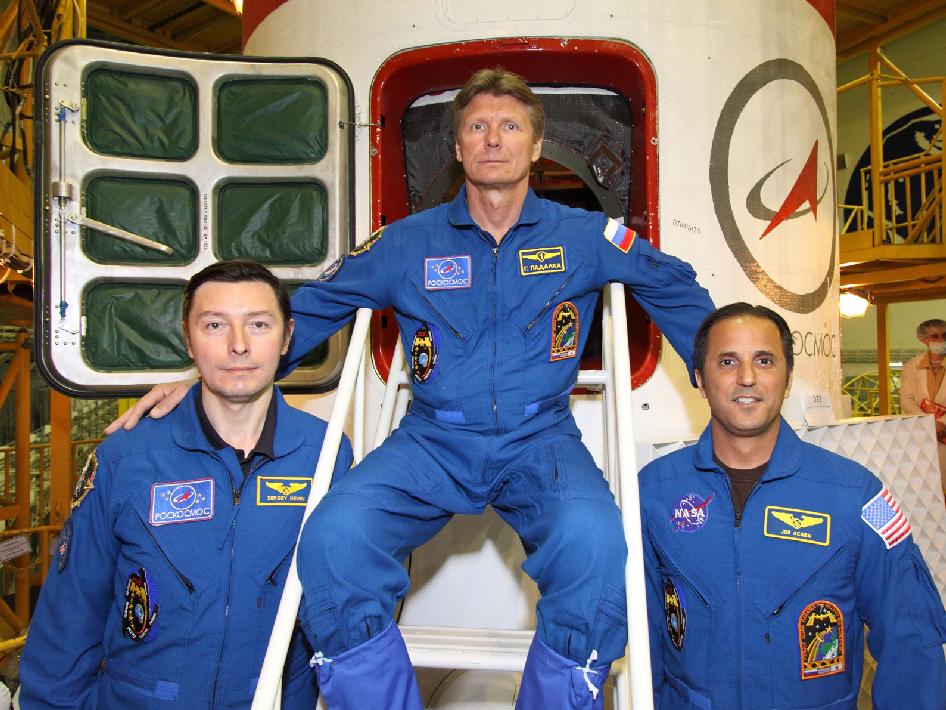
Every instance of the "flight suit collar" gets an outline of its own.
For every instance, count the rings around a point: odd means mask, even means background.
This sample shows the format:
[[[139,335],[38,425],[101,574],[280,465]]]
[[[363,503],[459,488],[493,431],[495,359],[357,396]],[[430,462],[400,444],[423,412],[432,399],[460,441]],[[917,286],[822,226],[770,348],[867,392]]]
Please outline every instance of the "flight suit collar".
[[[471,227],[476,225],[469,213],[466,198],[466,185],[463,185],[455,198],[449,203],[447,215],[449,223],[455,227]],[[531,188],[527,192],[520,215],[515,226],[520,225],[532,225],[538,223],[541,218],[541,207],[539,199]]]
[[[181,448],[210,452],[229,446],[220,437],[203,414],[200,401],[201,383],[197,382],[192,387],[185,398],[175,411],[175,418],[172,429],[174,440]],[[259,440],[254,448],[254,452],[262,454],[272,459],[287,455],[301,446],[304,440],[304,432],[294,421],[291,408],[286,404],[280,390],[274,386],[273,395]],[[277,417],[281,426],[276,427]]]
[[[786,477],[794,474],[801,468],[803,446],[801,441],[784,418],[780,417],[780,428],[774,449],[765,471],[759,481],[763,482]],[[707,425],[694,449],[694,465],[697,470],[711,472],[722,472],[721,467],[714,461],[711,426]]]

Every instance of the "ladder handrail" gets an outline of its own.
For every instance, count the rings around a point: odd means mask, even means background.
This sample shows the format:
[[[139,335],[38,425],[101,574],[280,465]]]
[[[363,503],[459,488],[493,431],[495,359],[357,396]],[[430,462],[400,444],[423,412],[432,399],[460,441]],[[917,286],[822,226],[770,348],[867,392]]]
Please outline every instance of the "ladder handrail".
[[[372,311],[366,308],[357,310],[350,339],[351,344],[346,355],[334,403],[310,489],[310,493],[300,526],[296,549],[306,520],[328,490],[352,399],[368,333]],[[283,668],[294,628],[302,595],[301,585],[297,572],[296,550],[294,550],[286,582],[282,594],[252,704],[252,710],[273,710],[279,706]]]

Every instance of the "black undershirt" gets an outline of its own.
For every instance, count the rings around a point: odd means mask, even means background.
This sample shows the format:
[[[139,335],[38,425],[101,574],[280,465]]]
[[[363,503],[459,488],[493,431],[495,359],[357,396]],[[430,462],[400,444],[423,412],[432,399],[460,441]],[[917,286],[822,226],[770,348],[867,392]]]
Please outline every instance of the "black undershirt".
[[[275,460],[274,445],[274,440],[276,420],[276,393],[274,392],[268,408],[261,433],[254,447],[248,454],[241,450],[234,449],[244,477],[248,475],[252,469],[253,462],[260,456]],[[208,441],[214,449],[221,450],[232,447],[220,437],[207,416],[202,404],[201,390],[196,391],[195,401],[198,418],[203,432]]]
[[[736,527],[740,524],[745,504],[752,490],[765,471],[768,461],[756,467],[748,469],[740,469],[729,467],[714,455],[714,460],[723,470],[729,479]]]

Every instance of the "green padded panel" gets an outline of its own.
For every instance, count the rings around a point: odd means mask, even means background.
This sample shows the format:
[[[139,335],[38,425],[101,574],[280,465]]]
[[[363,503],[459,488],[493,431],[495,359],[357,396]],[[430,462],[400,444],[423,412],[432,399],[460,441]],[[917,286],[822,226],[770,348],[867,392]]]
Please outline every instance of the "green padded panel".
[[[216,237],[216,248],[219,259],[247,258],[269,265],[313,265],[323,261],[327,251],[327,213],[325,189],[317,182],[273,182],[259,183],[235,182],[226,184],[219,190],[216,197],[218,221]]]
[[[181,328],[183,285],[155,283],[148,284],[110,281],[97,283],[86,292],[84,300],[85,334],[82,340],[83,355],[92,368],[102,371],[134,371],[156,369],[183,369],[191,364],[183,343]]]
[[[93,261],[110,264],[177,264],[188,263],[196,257],[198,249],[197,220],[198,198],[196,187],[187,181],[152,178],[109,177],[94,178],[86,187],[85,203],[88,217],[112,225],[172,247],[175,253],[170,255],[109,236],[93,229],[82,227],[82,249]]]
[[[108,155],[169,160],[184,160],[194,155],[198,144],[197,125],[196,88],[189,80],[176,76],[137,73],[101,67],[92,70],[85,77],[83,91],[84,113],[82,126],[86,142],[93,151]]]
[[[217,88],[215,123],[215,149],[223,160],[240,163],[266,163],[293,164],[318,162],[325,156],[327,141],[327,91],[321,82],[306,78],[270,78],[266,79],[238,79],[222,81]]]

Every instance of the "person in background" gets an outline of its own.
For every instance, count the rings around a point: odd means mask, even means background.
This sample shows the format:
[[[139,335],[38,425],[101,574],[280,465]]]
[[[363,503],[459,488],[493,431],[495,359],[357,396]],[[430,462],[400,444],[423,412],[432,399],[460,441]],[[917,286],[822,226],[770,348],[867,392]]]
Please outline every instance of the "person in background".
[[[779,412],[793,380],[792,333],[783,318],[767,307],[736,303],[720,308],[703,322],[696,336],[694,358],[698,387],[710,406],[711,421],[696,444],[652,461],[639,474],[655,705],[659,709],[718,708],[856,708],[863,668],[865,623],[867,646],[878,664],[872,688],[873,707],[942,710],[946,701],[946,610],[912,534],[910,523],[888,488],[862,465],[800,440]]]
[[[56,561],[41,591],[20,666],[22,710],[61,708],[248,708],[251,701],[290,562],[326,427],[324,422],[287,405],[273,382],[281,355],[286,352],[293,329],[287,293],[268,269],[247,260],[217,262],[194,275],[185,288],[183,312],[184,342],[201,378],[168,418],[148,420],[132,431],[119,430],[102,442],[88,460],[75,487],[71,514],[60,535]],[[315,708],[317,689],[308,661],[312,651],[297,628],[283,673],[283,708]],[[336,478],[349,468],[352,457],[350,445],[343,441],[335,470]]]
[[[946,492],[946,383],[944,361],[946,357],[946,321],[939,319],[930,319],[920,323],[916,329],[917,339],[926,346],[927,352],[921,354],[904,363],[901,376],[900,398],[901,410],[903,414],[930,414],[934,417],[938,448],[939,469],[941,477],[941,486]]]

